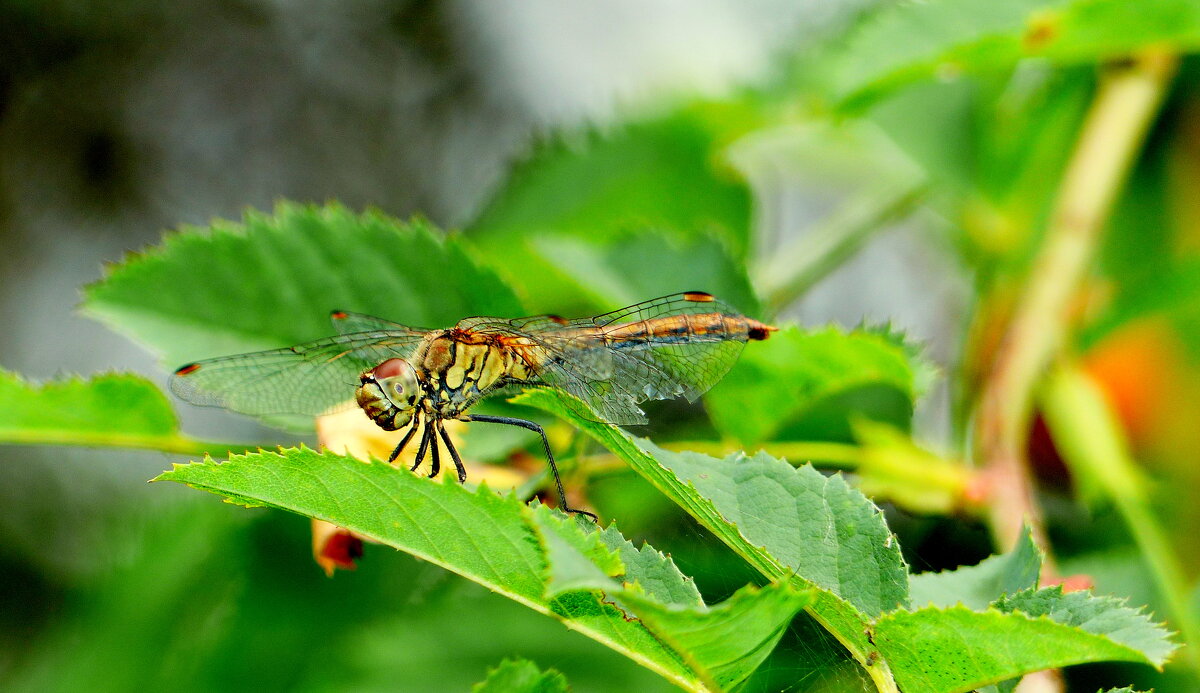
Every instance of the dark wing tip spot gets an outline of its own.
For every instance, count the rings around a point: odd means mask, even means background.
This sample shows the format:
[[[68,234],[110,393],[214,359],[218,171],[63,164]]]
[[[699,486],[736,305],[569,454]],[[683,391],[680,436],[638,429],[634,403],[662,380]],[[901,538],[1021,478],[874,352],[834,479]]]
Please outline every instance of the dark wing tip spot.
[[[553,322],[560,325],[565,325],[569,324],[569,321],[561,316],[555,314],[551,314],[546,317]]]
[[[683,293],[683,298],[688,301],[697,302],[711,302],[715,300],[715,297],[706,292],[698,291],[691,291]]]
[[[197,363],[189,363],[177,369],[174,373],[177,376],[185,376],[195,372],[201,368],[201,364]]]
[[[335,310],[330,312],[330,318],[333,320],[342,320],[348,318],[349,314],[345,311],[339,310]]]

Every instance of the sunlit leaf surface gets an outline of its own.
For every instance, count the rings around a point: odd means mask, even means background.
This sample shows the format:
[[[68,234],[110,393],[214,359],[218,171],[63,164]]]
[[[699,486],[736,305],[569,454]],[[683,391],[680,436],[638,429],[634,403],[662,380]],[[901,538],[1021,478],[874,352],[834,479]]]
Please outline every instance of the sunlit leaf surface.
[[[709,608],[698,602],[683,577],[647,546],[635,551],[609,529],[606,537],[580,519],[555,515],[543,507],[530,508],[512,496],[502,497],[483,487],[471,492],[453,482],[443,484],[376,462],[368,463],[302,448],[234,456],[221,465],[211,461],[177,466],[159,477],[216,493],[241,505],[276,507],[328,521],[435,563],[541,612],[561,619],[572,628],[604,643],[684,687],[697,690],[714,683],[733,684],[747,677],[770,651],[795,612],[810,602],[811,595],[788,586],[739,592],[732,600]],[[624,566],[619,557],[632,551],[634,560]]]

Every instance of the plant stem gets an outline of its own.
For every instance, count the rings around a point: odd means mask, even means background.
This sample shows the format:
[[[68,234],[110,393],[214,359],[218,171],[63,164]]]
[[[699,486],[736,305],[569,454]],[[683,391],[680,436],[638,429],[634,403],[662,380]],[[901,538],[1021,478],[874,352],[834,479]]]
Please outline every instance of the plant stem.
[[[780,249],[756,272],[757,284],[769,314],[774,314],[802,295],[860,249],[869,237],[889,224],[910,214],[925,196],[924,186],[913,186],[889,195],[874,196],[869,200],[843,205],[840,211],[795,241]]]
[[[1033,489],[1025,456],[1035,386],[1062,343],[1069,320],[1069,305],[1089,268],[1102,228],[1178,63],[1175,56],[1149,51],[1104,74],[1062,182],[1042,247],[1034,262],[1023,296],[1019,297],[989,376],[983,384],[976,420],[975,435],[977,459],[989,480],[992,495],[989,500],[992,532],[1001,548],[1013,546],[1024,522],[1029,521],[1040,546],[1047,548],[1043,524],[1033,499]]]

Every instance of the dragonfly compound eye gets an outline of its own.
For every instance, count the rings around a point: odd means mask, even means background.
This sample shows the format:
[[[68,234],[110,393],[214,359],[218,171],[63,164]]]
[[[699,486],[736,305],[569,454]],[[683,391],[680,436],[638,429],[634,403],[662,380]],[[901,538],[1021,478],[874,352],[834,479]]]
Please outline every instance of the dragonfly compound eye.
[[[391,404],[400,409],[410,409],[414,407],[417,401],[420,390],[415,369],[405,359],[393,358],[385,361],[373,369],[372,374],[380,386],[384,395]]]

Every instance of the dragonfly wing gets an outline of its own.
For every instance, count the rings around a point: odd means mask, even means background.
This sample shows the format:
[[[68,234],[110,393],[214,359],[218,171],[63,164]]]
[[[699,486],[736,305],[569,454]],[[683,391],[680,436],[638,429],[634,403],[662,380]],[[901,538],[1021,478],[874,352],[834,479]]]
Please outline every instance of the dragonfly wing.
[[[707,294],[696,292],[687,292],[658,298],[592,318],[590,322],[608,336],[617,378],[635,384],[644,399],[664,399],[682,396],[693,402],[716,384],[732,367],[749,337],[750,321],[726,304]]]
[[[368,332],[411,332],[424,333],[428,331],[412,328],[402,324],[365,314],[341,310],[335,310],[330,313],[330,320],[337,334],[341,335]]]
[[[407,358],[423,337],[423,333],[404,330],[389,330],[336,336],[292,347],[206,360],[180,367],[170,379],[170,390],[184,400],[198,405],[223,407],[239,413],[258,416],[291,414],[314,416],[353,407],[354,394],[362,372],[390,358]]]
[[[537,316],[502,322],[475,321],[469,326],[477,331],[503,333],[530,342],[546,353],[539,364],[542,383],[560,388],[588,404],[606,422],[625,426],[647,422],[638,404],[647,400],[684,397],[693,402],[724,376],[732,366],[748,338],[747,320],[724,304],[706,294],[691,292],[659,298],[592,318],[567,321],[555,316]],[[704,324],[709,329],[693,329]]]

